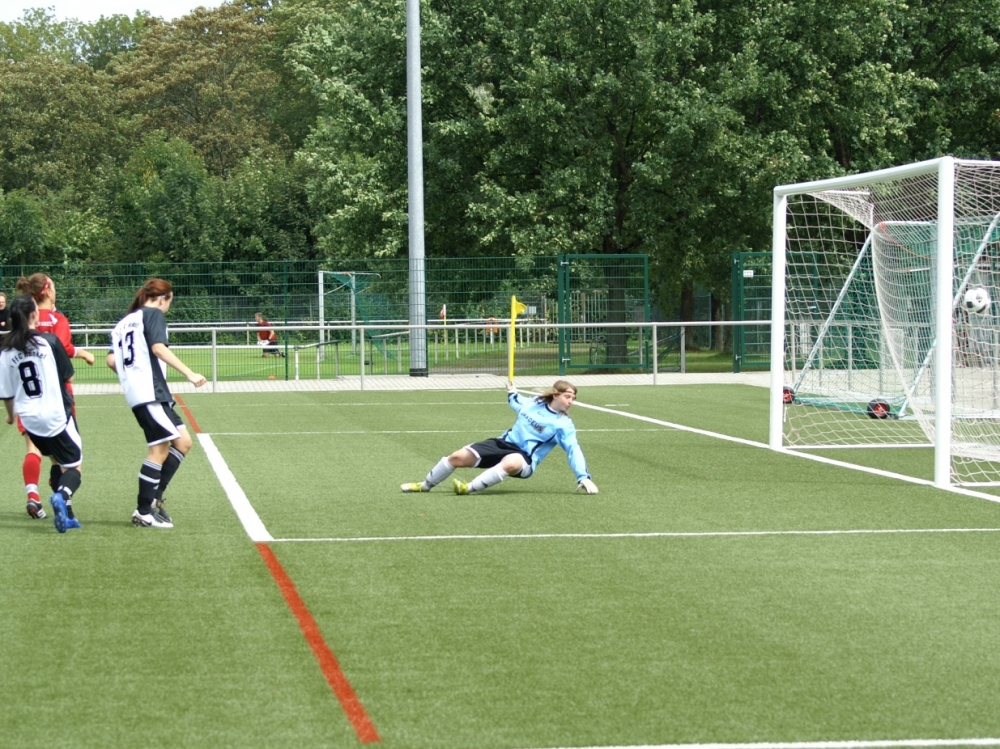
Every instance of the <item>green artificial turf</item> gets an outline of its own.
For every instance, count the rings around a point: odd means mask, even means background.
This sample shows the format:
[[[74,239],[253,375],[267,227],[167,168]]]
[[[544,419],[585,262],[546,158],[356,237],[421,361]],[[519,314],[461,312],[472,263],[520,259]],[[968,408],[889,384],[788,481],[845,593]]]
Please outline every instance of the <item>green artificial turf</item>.
[[[271,545],[386,747],[517,749],[731,742],[950,739],[999,737],[1000,599],[994,592],[1000,554],[1000,507],[990,502],[714,437],[713,432],[763,444],[767,438],[767,392],[742,386],[584,388],[572,415],[600,495],[581,495],[558,447],[529,481],[510,479],[480,495],[457,497],[443,486],[428,494],[403,495],[399,483],[420,480],[440,457],[471,441],[500,434],[514,419],[501,391],[195,394],[184,399],[204,433],[209,434],[274,541]],[[136,530],[129,523],[144,446],[140,430],[119,395],[78,397],[85,456],[83,486],[74,504],[84,528],[64,535],[24,514],[20,467],[23,443],[13,426],[0,431],[6,467],[0,476],[0,745],[50,747],[352,747],[360,743],[260,554],[241,526],[198,441],[167,493],[174,530]],[[875,451],[860,455],[868,465],[927,478],[931,456],[924,450]],[[707,431],[704,435],[585,408],[584,403]]]

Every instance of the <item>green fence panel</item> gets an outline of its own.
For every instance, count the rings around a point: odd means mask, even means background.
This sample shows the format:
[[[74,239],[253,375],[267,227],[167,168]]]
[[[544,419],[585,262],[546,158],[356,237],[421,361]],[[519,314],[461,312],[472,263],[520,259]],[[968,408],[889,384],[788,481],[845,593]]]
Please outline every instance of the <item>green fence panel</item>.
[[[732,283],[733,317],[734,321],[769,321],[771,316],[772,257],[770,252],[734,252],[732,256]],[[770,328],[766,325],[735,325],[733,332],[733,371],[737,373],[750,370],[767,370],[770,365]]]

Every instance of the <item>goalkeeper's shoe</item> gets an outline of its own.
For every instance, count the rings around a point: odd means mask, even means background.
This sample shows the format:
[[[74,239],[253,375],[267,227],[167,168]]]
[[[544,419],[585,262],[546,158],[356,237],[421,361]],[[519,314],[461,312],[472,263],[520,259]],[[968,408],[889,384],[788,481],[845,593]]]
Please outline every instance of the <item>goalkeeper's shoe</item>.
[[[453,488],[456,495],[466,495],[470,493],[469,487],[467,483],[454,478],[453,483]]]
[[[67,530],[72,529],[79,529],[82,527],[78,519],[74,517],[70,518],[67,518],[66,527]]]
[[[43,519],[47,517],[47,514],[39,501],[33,500],[28,500],[26,507],[28,515],[34,519]]]
[[[172,523],[168,523],[162,522],[156,518],[154,514],[142,514],[136,509],[132,515],[132,524],[137,527],[150,528],[173,528]]]
[[[165,511],[163,499],[154,502],[152,508],[152,516],[162,523],[172,524],[172,520],[168,513]]]
[[[50,498],[50,503],[52,507],[54,515],[53,519],[56,530],[60,533],[65,533],[67,529],[69,519],[66,510],[66,503],[63,495],[59,492],[55,492]]]
[[[425,488],[423,482],[415,482],[411,483],[405,483],[401,485],[401,491],[405,493],[420,493],[429,491],[429,489]]]

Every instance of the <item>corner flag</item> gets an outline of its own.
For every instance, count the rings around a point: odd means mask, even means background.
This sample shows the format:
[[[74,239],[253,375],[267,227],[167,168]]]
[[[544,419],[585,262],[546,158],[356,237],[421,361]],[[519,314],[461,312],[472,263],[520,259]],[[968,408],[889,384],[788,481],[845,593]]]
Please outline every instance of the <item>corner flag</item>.
[[[508,358],[509,368],[508,379],[513,382],[514,376],[514,357],[515,335],[515,321],[517,316],[523,313],[527,310],[527,305],[517,301],[516,296],[512,296],[511,301],[510,328],[510,332],[508,338]]]

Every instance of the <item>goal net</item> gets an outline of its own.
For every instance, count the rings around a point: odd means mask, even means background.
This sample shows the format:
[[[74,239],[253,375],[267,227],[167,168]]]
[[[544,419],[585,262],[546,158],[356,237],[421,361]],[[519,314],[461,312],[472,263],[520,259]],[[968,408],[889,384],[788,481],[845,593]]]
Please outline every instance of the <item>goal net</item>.
[[[1000,485],[1000,311],[995,300],[1000,300],[1000,163],[965,161],[947,158],[857,176],[775,188],[775,287],[773,301],[772,340],[772,446],[796,448],[934,446],[935,484]]]

